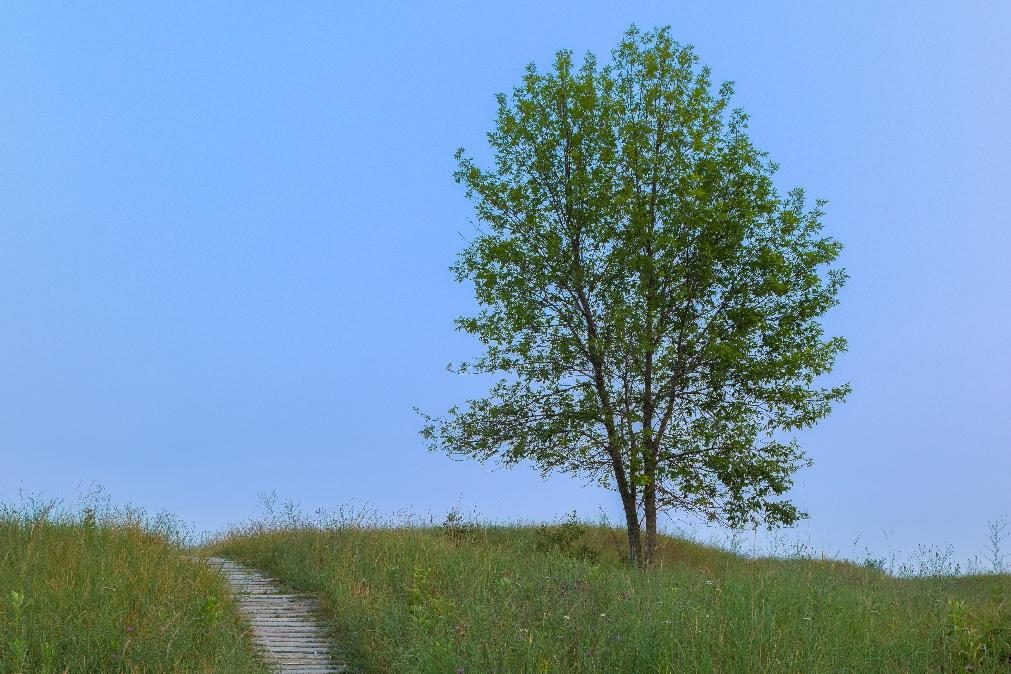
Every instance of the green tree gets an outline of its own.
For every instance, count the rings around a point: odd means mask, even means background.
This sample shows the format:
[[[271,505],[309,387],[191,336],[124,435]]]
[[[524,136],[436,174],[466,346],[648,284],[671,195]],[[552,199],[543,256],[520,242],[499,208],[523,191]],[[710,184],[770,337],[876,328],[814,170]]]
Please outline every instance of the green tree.
[[[591,53],[577,66],[570,51],[559,51],[549,73],[530,65],[511,97],[499,94],[496,128],[488,136],[495,159],[484,169],[459,149],[456,177],[474,203],[480,227],[453,267],[458,280],[472,282],[480,312],[457,320],[457,327],[479,338],[486,350],[478,359],[458,365],[458,370],[500,375],[488,394],[437,418],[426,415],[422,434],[433,450],[508,464],[531,461],[545,474],[561,470],[618,490],[625,511],[630,561],[648,565],[655,555],[658,510],[681,509],[730,525],[788,525],[806,516],[785,498],[796,469],[809,463],[791,433],[820,421],[850,388],[818,384],[845,346],[844,338],[827,338],[818,319],[834,304],[846,272],[830,268],[842,245],[821,234],[822,200],[810,209],[800,188],[781,196],[772,181],[777,166],[747,138],[745,112],[730,107],[731,83],[715,89],[693,50],[672,40],[669,27],[644,33],[632,27],[602,67]]]

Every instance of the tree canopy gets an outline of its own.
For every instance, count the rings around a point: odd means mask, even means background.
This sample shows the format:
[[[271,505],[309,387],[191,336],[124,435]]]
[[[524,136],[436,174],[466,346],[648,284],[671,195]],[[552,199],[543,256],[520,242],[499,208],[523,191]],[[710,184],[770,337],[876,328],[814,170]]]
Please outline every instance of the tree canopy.
[[[801,188],[781,194],[772,181],[777,166],[747,137],[747,114],[731,106],[732,83],[715,87],[692,48],[673,41],[668,28],[644,32],[631,28],[603,66],[590,53],[577,65],[570,51],[558,51],[552,68],[543,72],[531,64],[510,96],[499,94],[496,126],[488,136],[494,160],[485,168],[460,149],[455,177],[473,202],[479,227],[453,267],[457,280],[472,283],[480,311],[458,319],[457,327],[479,338],[485,352],[458,369],[500,375],[485,397],[470,400],[441,417],[426,416],[422,434],[436,451],[508,464],[531,461],[543,472],[567,472],[617,490],[624,506],[631,561],[649,563],[655,547],[658,510],[678,509],[731,525],[789,525],[804,516],[786,497],[796,470],[808,462],[792,432],[814,425],[848,394],[848,385],[823,385],[846,341],[825,335],[820,319],[835,303],[846,272],[831,266],[842,250],[839,242],[822,234],[823,201],[808,206]]]

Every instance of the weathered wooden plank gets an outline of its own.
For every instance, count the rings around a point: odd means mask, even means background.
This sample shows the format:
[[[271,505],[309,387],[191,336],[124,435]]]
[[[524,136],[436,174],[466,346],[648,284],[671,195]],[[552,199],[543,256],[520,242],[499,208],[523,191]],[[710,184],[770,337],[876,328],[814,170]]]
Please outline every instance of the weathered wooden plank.
[[[283,674],[339,674],[347,671],[346,666],[333,661],[325,631],[316,616],[321,602],[313,598],[285,591],[277,580],[234,562],[220,558],[209,558],[208,562],[223,574],[236,598],[240,611],[250,624],[254,642],[263,654],[265,660]]]

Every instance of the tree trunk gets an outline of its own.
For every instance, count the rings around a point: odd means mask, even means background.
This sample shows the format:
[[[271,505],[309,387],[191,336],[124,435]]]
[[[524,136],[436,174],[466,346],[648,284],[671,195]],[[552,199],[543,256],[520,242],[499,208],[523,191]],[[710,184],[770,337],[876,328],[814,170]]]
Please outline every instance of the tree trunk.
[[[657,489],[656,485],[658,464],[658,450],[652,444],[646,447],[646,453],[644,471],[647,482],[644,487],[643,496],[644,517],[646,530],[643,566],[652,566],[655,561],[657,542]]]
[[[634,565],[641,565],[643,558],[643,552],[640,527],[634,494],[628,497],[623,497],[623,507],[625,515],[628,540],[628,563]]]
[[[642,566],[652,566],[655,561],[657,542],[657,513],[655,479],[655,470],[654,475],[645,489],[644,498],[645,523],[646,529],[645,548]]]

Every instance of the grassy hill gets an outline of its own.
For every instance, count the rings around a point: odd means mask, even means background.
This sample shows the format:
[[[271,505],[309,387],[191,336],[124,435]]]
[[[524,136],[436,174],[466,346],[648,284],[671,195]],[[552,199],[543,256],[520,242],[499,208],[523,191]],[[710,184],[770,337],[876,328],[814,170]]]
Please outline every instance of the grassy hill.
[[[207,548],[268,571],[299,589],[321,594],[330,617],[339,630],[338,640],[349,660],[368,672],[916,672],[1011,672],[1011,575],[895,578],[876,569],[835,561],[803,559],[751,559],[679,539],[663,538],[659,568],[645,571],[627,567],[619,561],[624,532],[600,526],[588,527],[574,522],[552,527],[479,527],[450,518],[443,527],[403,528],[322,527],[300,524],[270,528],[258,526],[231,533]]]
[[[226,593],[222,578],[203,564],[192,560],[169,520],[151,520],[138,511],[123,510],[98,514],[92,509],[78,514],[54,515],[49,506],[18,509],[0,504],[0,672],[34,674],[73,672],[267,672],[254,655]]]
[[[1011,575],[894,577],[874,568],[831,560],[750,558],[678,538],[663,537],[658,567],[644,572],[621,562],[624,531],[572,521],[552,526],[479,526],[451,516],[441,527],[365,526],[355,519],[313,523],[294,517],[233,531],[194,552],[171,519],[150,518],[131,510],[53,514],[47,506],[16,510],[0,504],[0,673],[123,672],[262,672],[220,576],[191,556],[197,552],[221,554],[272,573],[295,588],[320,595],[340,653],[359,670],[371,672],[1011,672]]]

